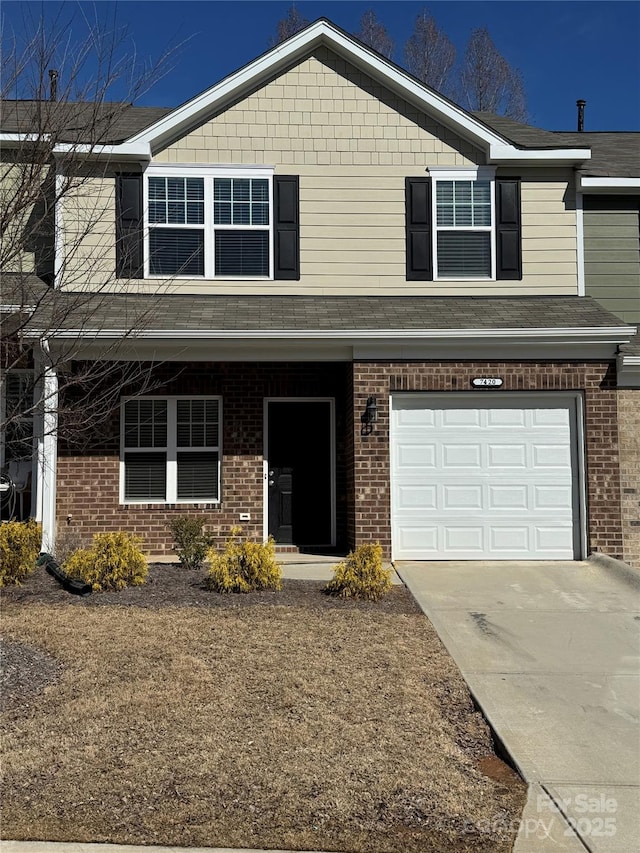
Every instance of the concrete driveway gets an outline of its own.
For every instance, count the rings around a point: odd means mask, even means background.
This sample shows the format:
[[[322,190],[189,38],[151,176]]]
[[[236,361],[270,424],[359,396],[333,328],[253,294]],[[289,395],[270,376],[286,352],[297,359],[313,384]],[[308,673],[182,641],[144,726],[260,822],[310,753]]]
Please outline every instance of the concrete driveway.
[[[631,853],[640,849],[640,575],[617,562],[602,557],[600,562],[396,562],[396,570],[434,626],[459,667],[479,705],[531,788],[515,848],[516,853],[540,853],[566,851]]]

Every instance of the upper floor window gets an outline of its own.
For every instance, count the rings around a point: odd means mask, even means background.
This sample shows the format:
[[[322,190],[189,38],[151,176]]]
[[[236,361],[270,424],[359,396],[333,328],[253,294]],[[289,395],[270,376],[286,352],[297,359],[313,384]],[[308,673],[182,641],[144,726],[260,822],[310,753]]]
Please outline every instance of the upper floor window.
[[[516,176],[495,176],[494,166],[480,166],[471,168],[429,167],[429,176],[409,176],[405,180],[406,279],[414,281],[494,281],[522,279],[522,236],[521,179]]]
[[[492,278],[492,207],[491,182],[484,180],[437,180],[436,185],[436,240],[437,277],[456,278]]]
[[[493,173],[489,174],[484,170],[452,170],[444,171],[432,169],[435,192],[433,194],[433,221],[435,225],[433,237],[434,275],[435,279],[495,279],[494,198],[494,188]]]
[[[148,273],[152,276],[271,278],[273,274],[272,231],[272,182],[270,173],[229,175],[227,170],[217,175],[222,170],[193,169],[190,175],[167,174],[161,175],[151,169],[147,179],[148,239]]]

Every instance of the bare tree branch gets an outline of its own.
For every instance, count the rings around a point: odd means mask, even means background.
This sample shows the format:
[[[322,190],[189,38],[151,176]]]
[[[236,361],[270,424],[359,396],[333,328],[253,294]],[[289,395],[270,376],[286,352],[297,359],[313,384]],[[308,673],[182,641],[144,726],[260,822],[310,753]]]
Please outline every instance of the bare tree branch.
[[[82,359],[83,341],[101,331],[95,328],[100,305],[109,305],[115,280],[113,231],[115,175],[122,166],[93,156],[101,145],[129,137],[132,103],[170,70],[176,50],[165,53],[157,62],[142,61],[115,19],[83,22],[88,34],[75,41],[72,27],[78,20],[64,21],[59,13],[52,22],[26,17],[24,35],[3,31],[0,104],[3,131],[15,132],[18,141],[2,148],[0,163],[0,216],[1,326],[0,377],[5,388],[1,425],[4,438],[5,460],[32,454],[24,432],[45,403],[44,366],[36,356],[44,349],[51,354],[47,368],[57,371],[60,394],[55,405],[61,440],[78,445],[116,409],[124,388],[148,389],[151,378],[151,366],[135,361],[121,362],[122,348],[144,328],[155,301],[151,295],[143,307],[134,299],[122,337],[97,348],[91,360]],[[135,293],[136,281],[122,282],[122,292]],[[60,329],[74,329],[76,334],[59,339]],[[16,383],[13,379],[28,376],[29,382]],[[109,100],[112,92],[118,93],[118,100]]]
[[[449,95],[451,91],[450,79],[456,56],[456,50],[453,44],[444,32],[438,28],[434,18],[426,8],[416,18],[414,31],[406,43],[405,48],[405,65],[413,75],[426,84],[445,95]]]
[[[296,7],[295,2],[293,2],[287,13],[286,17],[278,21],[276,35],[269,38],[269,46],[272,47],[281,43],[306,27],[310,22],[300,13]]]
[[[487,29],[481,28],[473,31],[466,49],[463,66],[460,77],[462,106],[470,110],[503,114],[519,121],[524,121],[527,117],[526,100],[523,81],[520,72],[512,67],[496,47]]]
[[[394,50],[394,43],[388,33],[386,28],[378,19],[374,11],[369,8],[362,16],[360,22],[360,30],[354,33],[356,38],[390,60],[393,56]]]

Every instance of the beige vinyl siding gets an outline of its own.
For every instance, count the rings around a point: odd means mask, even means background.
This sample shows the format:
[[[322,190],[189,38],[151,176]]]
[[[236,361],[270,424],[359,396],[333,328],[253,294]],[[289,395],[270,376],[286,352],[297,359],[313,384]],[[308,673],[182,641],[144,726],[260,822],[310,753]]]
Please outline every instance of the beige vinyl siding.
[[[129,284],[113,280],[106,286],[118,289],[133,286],[137,290],[203,293],[374,294],[494,295],[577,294],[575,207],[570,169],[499,169],[498,174],[522,176],[524,280],[520,282],[453,281],[439,282],[405,281],[405,177],[426,176],[430,166],[464,167],[485,164],[484,153],[323,47],[303,61],[153,154],[155,164],[269,165],[279,174],[300,176],[300,281],[268,281],[180,279],[135,281]],[[115,214],[110,212],[96,239],[100,250],[107,231],[113,233]],[[114,275],[115,259],[106,257],[98,269],[102,277],[110,263]]]
[[[39,177],[33,167],[15,161],[11,151],[3,150],[0,165],[0,204],[7,217],[6,226],[0,237],[3,272],[34,273],[44,276],[50,275],[53,270],[53,215],[45,199],[51,192],[51,169],[42,169]]]
[[[74,178],[61,207],[61,218],[63,233],[59,266],[60,286],[66,289],[81,289],[112,286],[115,278],[115,177],[112,172],[103,175]]]
[[[585,285],[587,294],[597,299],[609,310],[626,322],[640,323],[640,233],[639,196],[584,196]]]

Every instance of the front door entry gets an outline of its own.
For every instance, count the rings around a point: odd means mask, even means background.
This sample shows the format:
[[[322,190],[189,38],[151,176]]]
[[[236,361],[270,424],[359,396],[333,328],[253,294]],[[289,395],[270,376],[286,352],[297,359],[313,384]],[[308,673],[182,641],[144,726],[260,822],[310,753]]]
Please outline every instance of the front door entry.
[[[278,544],[291,544],[300,547],[328,546],[332,544],[332,511],[331,404],[327,401],[284,401],[269,401],[267,409],[268,429],[267,453],[268,469],[268,531]]]

